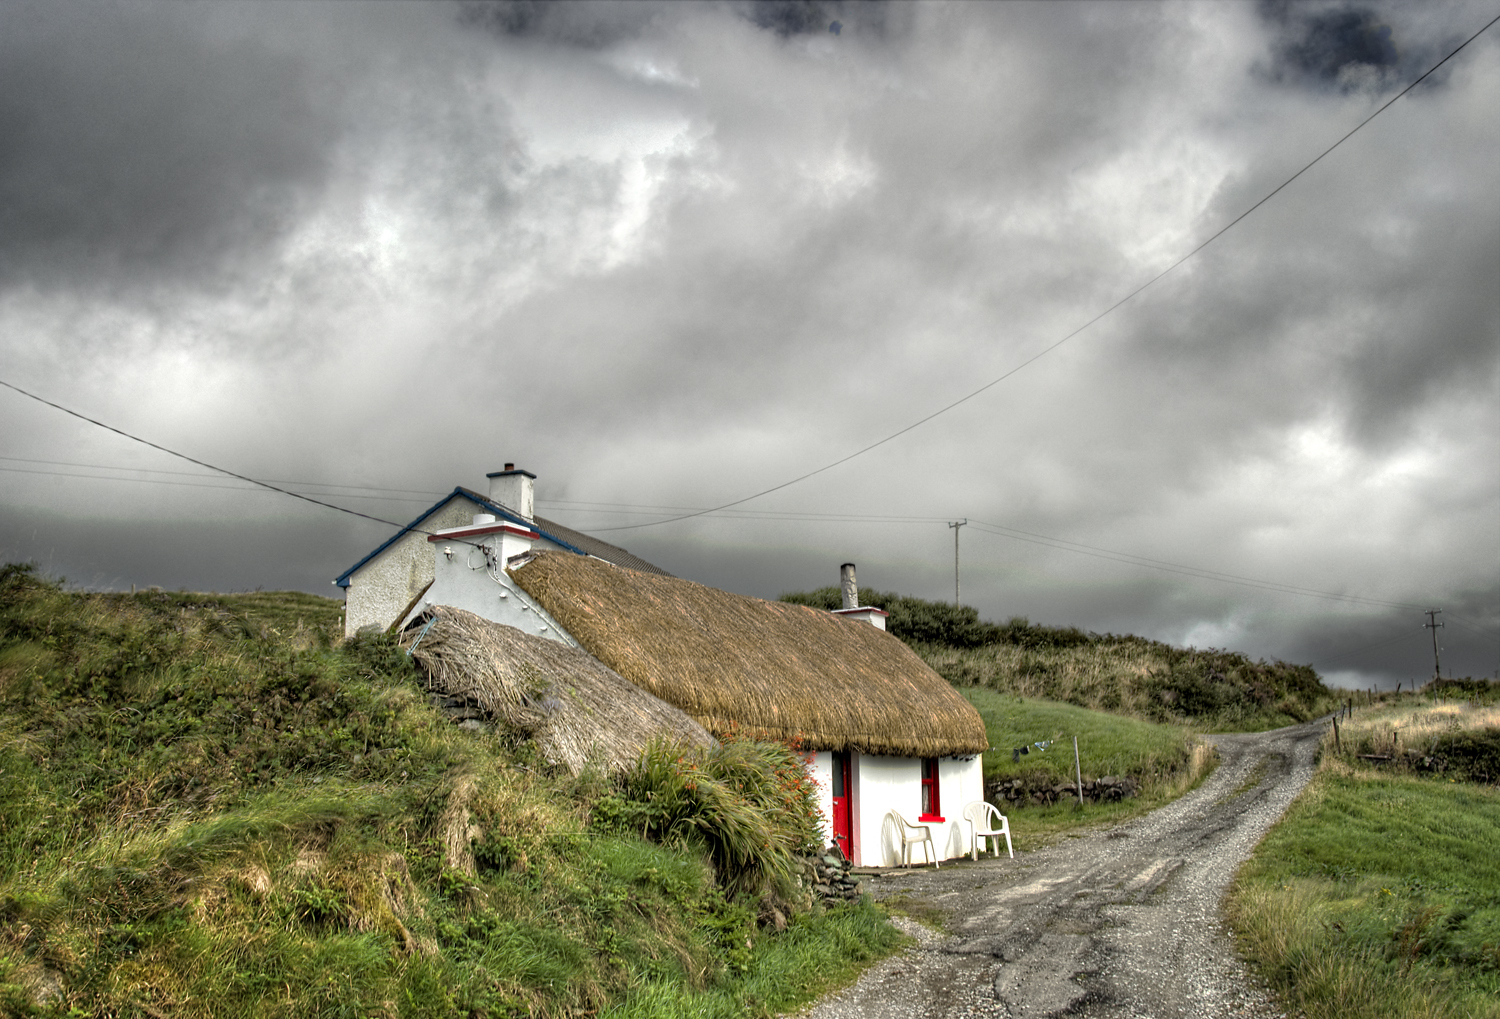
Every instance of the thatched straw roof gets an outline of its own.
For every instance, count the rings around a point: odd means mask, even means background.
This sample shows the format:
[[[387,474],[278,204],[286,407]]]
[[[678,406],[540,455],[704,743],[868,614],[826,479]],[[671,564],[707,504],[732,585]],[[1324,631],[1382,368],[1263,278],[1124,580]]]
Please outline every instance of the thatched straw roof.
[[[431,690],[472,700],[505,725],[532,738],[546,759],[577,774],[591,761],[613,772],[633,762],[652,740],[660,738],[692,746],[712,745],[713,737],[685,713],[616,674],[586,652],[490,621],[463,609],[433,605],[405,630],[407,647],[421,634],[412,656],[427,675]],[[428,620],[434,624],[422,633]]]
[[[592,654],[627,679],[687,712],[711,731],[723,732],[736,725],[803,742],[808,748],[918,757],[976,753],[988,748],[985,726],[976,710],[902,642],[867,623],[807,607],[740,596],[673,577],[645,574],[576,555],[543,554],[512,572],[512,577]]]

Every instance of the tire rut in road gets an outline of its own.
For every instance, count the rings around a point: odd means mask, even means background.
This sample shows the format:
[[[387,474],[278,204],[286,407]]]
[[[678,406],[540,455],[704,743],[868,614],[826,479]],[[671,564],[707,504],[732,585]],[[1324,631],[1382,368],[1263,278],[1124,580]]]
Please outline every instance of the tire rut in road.
[[[1199,789],[1133,822],[1016,858],[961,863],[938,870],[888,871],[869,880],[877,898],[908,897],[944,914],[950,935],[923,934],[916,947],[869,970],[855,986],[810,1009],[810,1019],[938,1019],[982,1015],[1030,1019],[1065,1015],[1113,1019],[1237,1018],[1264,1019],[1282,1015],[1238,960],[1219,917],[1219,905],[1234,871],[1309,780],[1321,723],[1313,723],[1267,733],[1216,736],[1222,763]]]

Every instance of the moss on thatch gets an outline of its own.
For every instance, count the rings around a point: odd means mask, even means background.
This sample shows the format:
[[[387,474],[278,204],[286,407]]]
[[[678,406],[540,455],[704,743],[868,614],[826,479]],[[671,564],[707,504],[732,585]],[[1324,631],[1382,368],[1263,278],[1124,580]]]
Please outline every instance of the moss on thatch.
[[[577,774],[590,762],[614,772],[634,763],[649,744],[658,739],[693,746],[713,745],[713,737],[688,715],[623,678],[583,650],[528,634],[457,608],[434,605],[406,629],[408,647],[420,635],[412,655],[428,677],[430,689],[473,701],[505,726],[532,739],[547,760]]]
[[[691,715],[711,731],[723,732],[738,726],[801,742],[809,749],[920,757],[978,753],[989,746],[983,721],[973,707],[903,643],[863,621],[847,619],[813,608],[740,596],[676,578],[636,572],[583,556],[544,554],[512,572],[513,578],[592,654],[627,679]]]

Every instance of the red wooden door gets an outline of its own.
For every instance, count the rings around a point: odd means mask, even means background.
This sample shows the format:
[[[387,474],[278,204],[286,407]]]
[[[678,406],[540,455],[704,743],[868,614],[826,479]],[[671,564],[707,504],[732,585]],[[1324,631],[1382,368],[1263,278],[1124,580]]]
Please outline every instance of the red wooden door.
[[[853,858],[851,799],[851,760],[849,752],[835,752],[832,756],[832,822],[834,843],[848,860]]]

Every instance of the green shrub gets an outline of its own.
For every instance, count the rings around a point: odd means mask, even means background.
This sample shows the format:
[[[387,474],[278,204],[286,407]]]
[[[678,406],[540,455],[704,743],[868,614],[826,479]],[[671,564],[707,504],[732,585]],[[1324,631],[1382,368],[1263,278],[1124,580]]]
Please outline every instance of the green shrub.
[[[879,608],[888,613],[887,630],[902,640],[914,644],[936,644],[956,648],[976,648],[999,643],[1041,648],[1084,646],[1098,638],[1072,627],[1056,628],[1032,624],[1025,617],[1014,617],[1003,625],[981,621],[976,608],[872,590],[860,590],[860,604]],[[843,605],[840,587],[830,586],[807,592],[782,594],[780,601],[836,611]]]
[[[700,750],[655,743],[621,779],[619,796],[601,798],[594,806],[594,824],[604,830],[640,832],[650,839],[704,853],[730,893],[754,895],[769,890],[791,895],[797,869],[796,856],[816,850],[821,837],[814,787],[795,751],[777,742],[727,738],[714,747]]]

